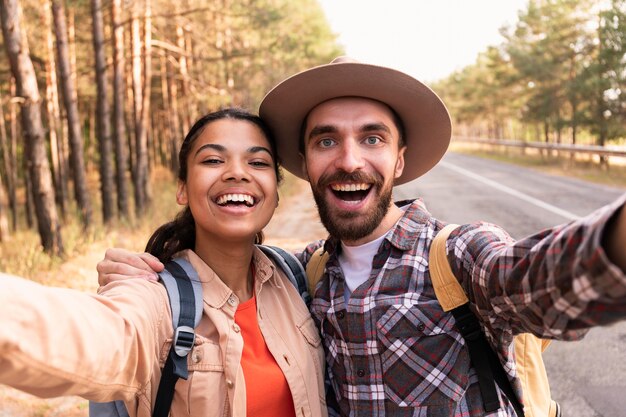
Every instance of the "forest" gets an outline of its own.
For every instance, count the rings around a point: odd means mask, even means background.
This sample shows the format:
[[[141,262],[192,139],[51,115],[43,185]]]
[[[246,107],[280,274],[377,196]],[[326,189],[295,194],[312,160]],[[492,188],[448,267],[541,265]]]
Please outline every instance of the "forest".
[[[44,251],[54,256],[64,254],[62,228],[76,218],[86,233],[97,225],[128,224],[144,215],[152,197],[151,174],[156,167],[166,167],[176,172],[178,146],[191,124],[204,113],[225,106],[239,106],[255,111],[264,93],[282,79],[296,71],[327,62],[342,53],[319,5],[315,0],[185,0],[179,1],[145,0],[0,0],[3,58],[0,62],[0,242],[10,242],[12,234],[19,230],[36,228]]]
[[[457,136],[551,142],[567,144],[621,145],[625,135],[626,97],[626,0],[534,0],[529,1],[526,8],[518,12],[518,21],[508,27],[501,28],[502,44],[490,46],[478,56],[475,63],[456,72],[433,86],[446,103],[455,122],[455,132]]]

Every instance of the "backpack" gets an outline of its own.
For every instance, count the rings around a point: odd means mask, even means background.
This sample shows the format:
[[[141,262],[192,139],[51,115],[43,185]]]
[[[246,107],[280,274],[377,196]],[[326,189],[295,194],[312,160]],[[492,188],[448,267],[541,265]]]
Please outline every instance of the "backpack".
[[[497,384],[511,402],[518,417],[560,417],[560,406],[550,398],[549,383],[541,354],[551,341],[540,339],[530,334],[515,335],[514,341],[517,375],[524,393],[524,406],[518,399],[499,359],[481,330],[479,321],[469,308],[469,301],[463,289],[454,275],[447,259],[445,244],[450,233],[459,226],[451,224],[443,228],[433,240],[429,253],[429,264],[430,274],[436,295],[444,311],[451,311],[455,319],[456,325],[467,345],[472,364],[477,373],[481,395],[486,412],[496,411],[500,406],[495,384]],[[311,297],[315,294],[315,287],[322,277],[329,254],[320,247],[314,252],[306,268]]]
[[[193,346],[195,338],[194,328],[199,324],[202,315],[203,307],[202,288],[197,273],[189,262],[184,259],[176,259],[166,263],[164,271],[158,274],[160,279],[166,287],[172,313],[172,321],[174,332],[172,343],[160,380],[153,412],[153,417],[167,417],[170,409],[176,383],[179,378],[188,379],[187,357]],[[296,257],[292,254],[278,247],[262,245],[257,245],[274,263],[280,267],[298,291],[308,307],[311,301],[304,269]],[[130,417],[123,401],[119,400],[102,403],[89,401],[89,417]]]

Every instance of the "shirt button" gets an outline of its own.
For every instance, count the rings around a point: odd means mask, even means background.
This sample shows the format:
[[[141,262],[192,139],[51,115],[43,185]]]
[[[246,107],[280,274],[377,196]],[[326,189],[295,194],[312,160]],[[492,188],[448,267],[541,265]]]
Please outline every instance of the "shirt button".
[[[424,331],[425,329],[425,324],[420,322],[417,326],[417,327],[419,331]]]
[[[341,311],[337,312],[337,317],[340,321],[341,320],[345,317],[345,313],[344,311]]]
[[[234,295],[231,295],[228,299],[228,303],[232,306],[234,306],[236,304],[236,300]]]
[[[192,355],[192,362],[195,364],[199,363],[201,360],[201,354],[198,352],[193,351],[195,352]]]
[[[357,376],[360,377],[364,377],[365,375],[365,371],[363,369],[359,369],[357,372]]]
[[[228,387],[229,388],[233,388],[234,384],[232,380],[227,380],[226,383]]]
[[[237,333],[241,332],[240,331],[240,327],[239,325],[235,323],[233,326],[233,330]]]

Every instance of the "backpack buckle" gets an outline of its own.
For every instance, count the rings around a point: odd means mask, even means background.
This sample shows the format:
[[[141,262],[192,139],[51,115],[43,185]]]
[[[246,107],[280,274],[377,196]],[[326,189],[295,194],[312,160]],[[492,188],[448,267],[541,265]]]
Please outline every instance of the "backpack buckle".
[[[175,331],[173,341],[172,341],[174,348],[175,352],[178,356],[183,357],[187,356],[191,350],[194,344],[195,338],[195,334],[194,329],[188,326],[179,326]]]

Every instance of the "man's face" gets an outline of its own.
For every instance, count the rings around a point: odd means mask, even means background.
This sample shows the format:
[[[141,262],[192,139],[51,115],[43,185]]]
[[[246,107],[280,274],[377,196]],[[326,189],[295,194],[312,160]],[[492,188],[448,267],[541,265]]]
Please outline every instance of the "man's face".
[[[385,217],[391,204],[393,183],[401,174],[404,166],[403,156],[405,148],[399,148],[399,132],[390,109],[382,103],[364,98],[346,97],[327,101],[317,106],[309,113],[304,134],[304,165],[323,224],[332,235],[346,242],[358,243],[376,230]]]

